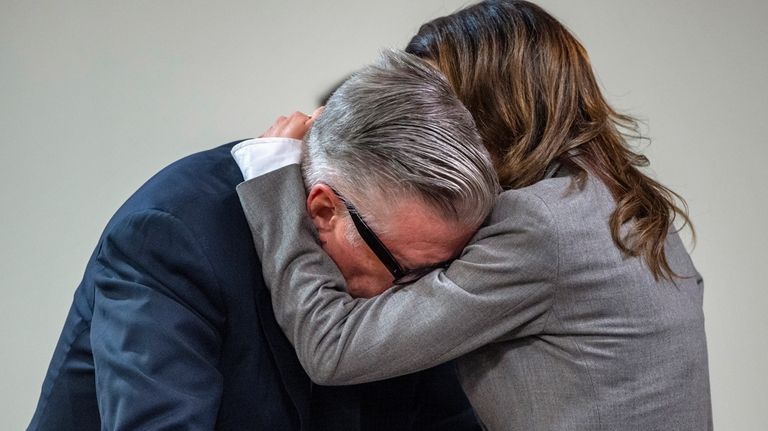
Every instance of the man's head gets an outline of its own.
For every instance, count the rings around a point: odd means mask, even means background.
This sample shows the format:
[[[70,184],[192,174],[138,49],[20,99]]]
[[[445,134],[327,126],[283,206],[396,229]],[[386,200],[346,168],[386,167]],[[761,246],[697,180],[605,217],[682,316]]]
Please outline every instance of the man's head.
[[[308,188],[307,208],[325,250],[341,270],[353,296],[370,297],[382,292],[400,277],[405,283],[423,274],[422,270],[455,258],[492,208],[498,188],[495,172],[478,134],[471,116],[453,93],[449,84],[439,72],[414,56],[397,52],[386,52],[377,64],[363,69],[346,81],[332,96],[310,131],[303,163],[305,180]]]

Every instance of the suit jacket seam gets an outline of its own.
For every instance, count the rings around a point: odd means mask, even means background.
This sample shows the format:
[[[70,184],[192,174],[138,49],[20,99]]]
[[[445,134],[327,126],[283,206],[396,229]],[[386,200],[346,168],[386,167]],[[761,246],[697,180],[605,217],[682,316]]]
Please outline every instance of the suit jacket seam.
[[[222,308],[226,308],[226,303],[223,296],[223,290],[220,282],[219,277],[204,248],[199,242],[195,233],[184,221],[184,220],[177,216],[172,212],[157,208],[151,208],[151,209],[167,215],[176,220],[187,232],[205,260],[208,270],[213,276],[212,277],[216,284],[216,296],[218,301]],[[228,314],[226,310],[222,310],[222,315],[225,319]],[[215,329],[216,325],[212,324]]]
[[[555,303],[557,295],[557,288],[560,284],[561,262],[561,239],[562,237],[559,224],[555,220],[555,215],[548,203],[543,197],[531,190],[525,190],[523,191],[537,198],[549,212],[550,217],[550,221],[554,228],[557,247],[557,253],[556,273],[552,288],[552,302],[549,308],[549,313],[542,327],[543,334],[552,316],[562,327],[562,324],[555,310]],[[584,355],[580,345],[570,335],[568,339],[578,351],[585,368],[594,396],[599,395],[590,369],[589,362]],[[599,428],[602,429],[601,418],[599,403],[596,404],[595,409]]]
[[[541,327],[540,333],[544,333],[554,311],[554,305],[557,298],[557,288],[560,284],[561,266],[561,252],[562,248],[561,239],[561,234],[559,225],[556,221],[555,214],[545,199],[538,194],[530,190],[518,190],[523,193],[537,199],[547,211],[548,215],[547,219],[548,224],[552,226],[555,234],[556,253],[555,277],[547,282],[551,286],[550,301],[550,305],[547,310],[547,315]]]
[[[580,362],[584,365],[585,371],[589,379],[589,383],[592,389],[592,393],[594,397],[599,398],[599,393],[595,384],[593,376],[592,377],[591,367],[583,352],[579,343],[575,341],[572,335],[568,335],[567,338],[577,350],[580,358]],[[602,425],[600,407],[600,403],[593,399],[595,413],[597,417],[598,429],[602,429]],[[562,323],[556,313],[553,312],[555,320],[557,320],[560,324],[561,328],[563,328]]]
[[[194,233],[182,219],[171,212],[158,207],[150,207],[141,209],[128,213],[122,218],[121,222],[133,216],[149,216],[153,214],[166,216],[170,217],[173,221],[179,224],[188,235],[205,260],[208,272],[213,275],[212,278],[216,285],[216,298],[222,307],[226,307],[223,297],[221,286],[217,275],[213,268],[209,258],[204,249],[198,241]],[[223,330],[217,327],[218,326],[200,314],[203,319],[213,330],[221,335]],[[101,268],[106,269],[99,261],[102,256],[102,252],[103,248],[100,243],[99,250],[95,264]],[[222,309],[222,315],[227,316],[226,311]],[[199,314],[197,311],[195,314]]]

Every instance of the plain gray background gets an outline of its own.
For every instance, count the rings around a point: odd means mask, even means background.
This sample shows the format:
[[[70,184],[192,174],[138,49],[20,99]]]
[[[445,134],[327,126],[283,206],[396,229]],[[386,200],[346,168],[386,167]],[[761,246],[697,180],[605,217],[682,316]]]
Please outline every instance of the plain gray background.
[[[260,133],[278,116],[297,110],[312,111],[318,96],[350,71],[374,59],[381,47],[403,47],[422,22],[454,11],[467,2],[443,0],[337,1],[64,1],[0,1],[0,195],[3,204],[0,213],[0,347],[0,419],[3,429],[24,429],[32,414],[44,374],[83,268],[104,225],[123,200],[159,168],[187,154]],[[705,278],[705,300],[715,427],[723,430],[768,430],[768,344],[768,301],[766,229],[768,103],[768,3],[763,0],[716,1],[712,0],[544,0],[539,3],[566,23],[586,45],[607,95],[617,107],[643,119],[653,143],[645,149],[657,177],[687,198],[700,237],[692,257]]]

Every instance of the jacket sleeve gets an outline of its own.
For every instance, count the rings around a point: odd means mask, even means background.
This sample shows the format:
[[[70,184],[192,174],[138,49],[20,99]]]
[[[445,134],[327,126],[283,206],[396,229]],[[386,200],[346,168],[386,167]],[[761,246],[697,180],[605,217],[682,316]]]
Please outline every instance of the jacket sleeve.
[[[151,210],[130,215],[110,228],[104,238],[99,252],[91,336],[95,367],[97,396],[103,429],[114,430],[159,429],[214,430],[222,388],[222,377],[216,368],[221,346],[220,326],[222,317],[217,285],[205,255],[192,234],[179,219],[166,212]]]
[[[505,193],[485,228],[481,229],[459,259],[444,271],[436,271],[410,285],[393,288],[372,299],[353,299],[344,292],[344,281],[336,267],[314,238],[313,228],[304,208],[305,196],[299,166],[292,165],[238,185],[238,192],[250,225],[266,283],[271,292],[276,319],[297,351],[298,358],[311,378],[321,384],[350,384],[378,380],[422,370],[447,361],[494,341],[537,333],[544,326],[552,300],[553,285],[558,275],[558,242],[550,211],[537,197],[523,193]],[[275,217],[258,210],[268,204]]]

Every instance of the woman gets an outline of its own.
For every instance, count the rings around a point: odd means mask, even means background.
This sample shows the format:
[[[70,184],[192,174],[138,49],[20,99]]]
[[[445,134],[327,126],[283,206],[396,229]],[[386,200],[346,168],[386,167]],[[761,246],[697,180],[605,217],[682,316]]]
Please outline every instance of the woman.
[[[615,112],[601,95],[584,48],[558,21],[536,5],[522,1],[486,1],[423,25],[407,48],[442,71],[473,115],[506,191],[501,194],[495,210],[459,258],[446,269],[432,272],[412,284],[391,289],[372,299],[354,299],[339,290],[345,283],[318,245],[297,251],[295,255],[313,257],[276,260],[273,231],[295,232],[291,242],[306,244],[312,232],[289,225],[267,231],[252,229],[273,296],[276,316],[312,379],[324,384],[358,383],[409,373],[456,358],[462,385],[482,422],[489,429],[550,430],[604,430],[707,429],[712,427],[702,303],[702,281],[672,225],[676,216],[688,225],[686,211],[675,203],[678,196],[637,169],[648,161],[632,151],[625,140],[636,131],[633,118]],[[283,211],[303,211],[287,202],[274,202]],[[255,212],[249,221],[255,228],[266,222]],[[247,207],[249,197],[240,195]]]

